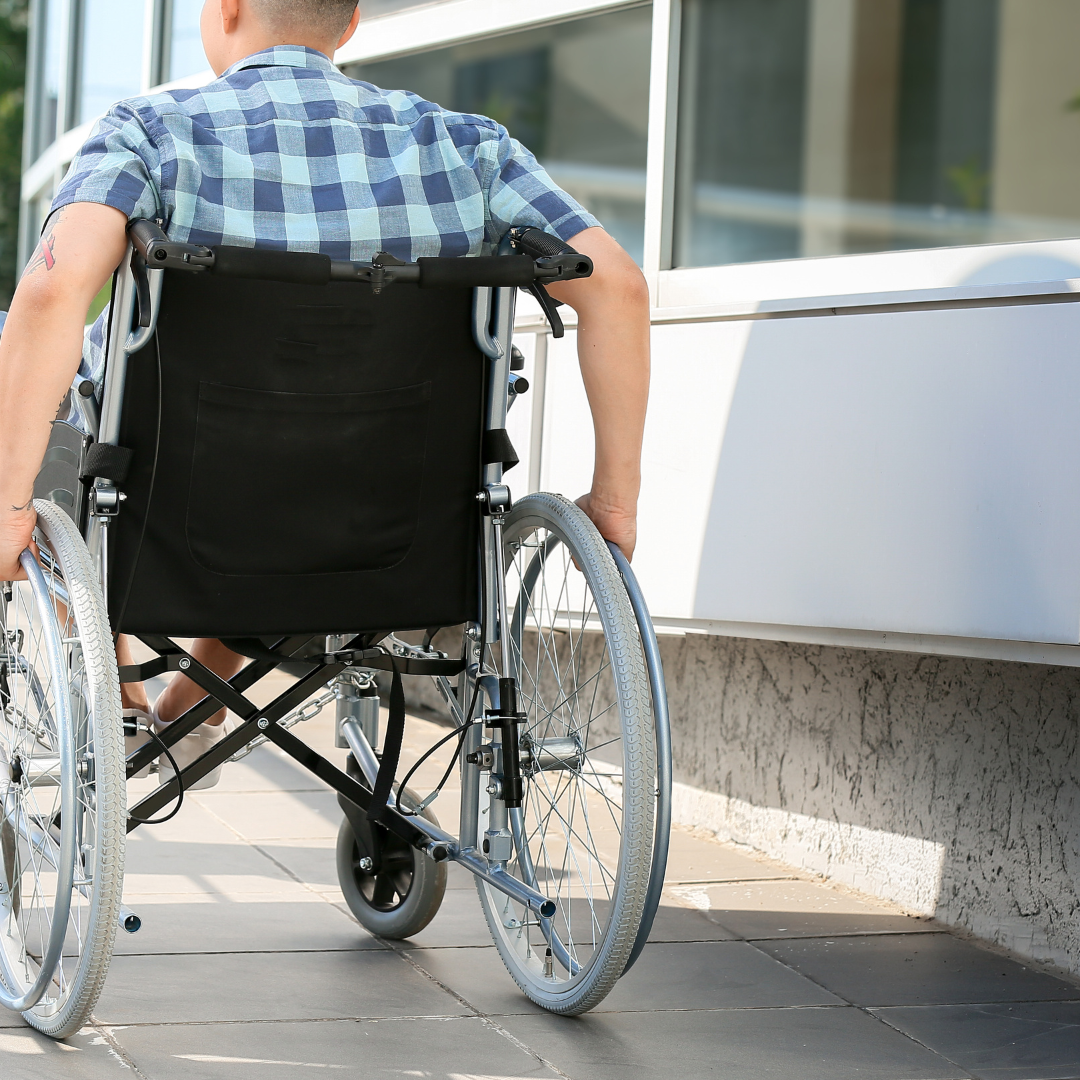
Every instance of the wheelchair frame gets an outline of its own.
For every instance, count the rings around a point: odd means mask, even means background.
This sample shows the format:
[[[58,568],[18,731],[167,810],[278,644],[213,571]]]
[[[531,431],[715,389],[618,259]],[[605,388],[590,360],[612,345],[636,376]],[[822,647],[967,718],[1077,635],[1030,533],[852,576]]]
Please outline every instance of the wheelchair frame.
[[[224,706],[242,721],[214,747],[128,810],[128,832],[180,796],[181,791],[264,737],[334,789],[357,834],[371,834],[369,822],[377,822],[436,861],[452,860],[546,920],[555,913],[554,902],[517,879],[475,847],[479,817],[480,765],[474,761],[483,730],[467,716],[468,684],[478,681],[489,703],[486,725],[500,727],[503,747],[516,749],[503,761],[505,799],[492,796],[492,826],[506,828],[506,810],[520,804],[521,777],[516,734],[519,718],[514,681],[505,649],[499,671],[483,669],[484,648],[499,643],[499,628],[507,625],[501,529],[512,502],[500,461],[483,465],[483,488],[476,494],[482,508],[482,620],[466,630],[469,654],[460,661],[395,640],[392,652],[383,648],[328,650],[312,670],[265,707],[258,708],[243,692],[311,644],[311,636],[283,638],[269,651],[278,655],[257,657],[226,683],[167,636],[137,635],[159,658],[119,669],[121,682],[141,682],[168,671],[182,672],[209,695],[128,759],[128,778],[149,765],[161,752],[155,741],[170,748]],[[293,735],[283,723],[318,689],[356,667],[434,678],[458,728],[468,724],[461,751],[460,834],[457,838],[418,815],[402,815],[390,793],[401,743],[386,746],[381,762],[361,722],[346,718],[340,728],[371,792]],[[155,331],[164,273],[154,262],[192,260],[192,246],[169,243],[146,221],[132,226],[133,241],[125,260],[132,272],[118,274],[112,318],[115,326],[140,325],[128,335],[110,334],[100,418],[83,411],[98,443],[118,444],[128,359],[151,341]],[[652,692],[661,790],[650,894],[628,969],[647,940],[662,888],[670,823],[671,752],[666,692],[658,645],[644,598],[628,562],[616,546],[609,544],[627,589],[639,626]],[[510,369],[517,288],[476,287],[473,305],[473,337],[491,365],[484,419],[484,433],[504,432],[514,377]],[[90,494],[90,512],[85,532],[106,596],[109,525],[123,499],[113,480],[96,478]],[[414,267],[385,256],[369,279],[377,290],[392,279],[415,280]],[[339,264],[338,276],[360,277],[368,270],[355,264]],[[462,671],[466,674],[456,695],[448,678]],[[552,244],[539,259],[553,265],[556,249]],[[511,251],[509,236],[500,245],[500,255]]]

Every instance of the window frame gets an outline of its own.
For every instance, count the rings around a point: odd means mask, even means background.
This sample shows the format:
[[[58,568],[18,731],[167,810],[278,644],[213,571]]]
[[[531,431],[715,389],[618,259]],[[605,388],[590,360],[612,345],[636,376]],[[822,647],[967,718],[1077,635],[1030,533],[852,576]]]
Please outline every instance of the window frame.
[[[972,295],[958,285],[972,269],[1017,250],[1080,261],[1080,238],[840,255],[680,269],[672,266],[682,0],[652,0],[649,117],[646,164],[644,273],[649,283],[654,316],[659,321],[683,318],[729,317],[732,312],[779,310],[785,301],[824,297],[851,303],[873,303],[904,292]],[[362,31],[334,56],[337,65],[391,59],[460,43],[643,6],[650,0],[444,0],[363,20]],[[142,91],[202,85],[213,77],[208,70],[167,82],[159,82],[169,29],[164,25],[169,0],[146,0]],[[22,187],[23,210],[50,184],[56,184],[91,128],[89,123],[65,130],[24,169]],[[32,0],[26,147],[32,153],[40,105],[39,82],[44,44],[40,26],[41,0]],[[79,25],[82,0],[54,0],[67,19],[68,54],[62,67],[60,112],[70,116],[79,55]],[[26,258],[34,238],[24,237],[21,247]],[[996,293],[1001,286],[986,286]]]

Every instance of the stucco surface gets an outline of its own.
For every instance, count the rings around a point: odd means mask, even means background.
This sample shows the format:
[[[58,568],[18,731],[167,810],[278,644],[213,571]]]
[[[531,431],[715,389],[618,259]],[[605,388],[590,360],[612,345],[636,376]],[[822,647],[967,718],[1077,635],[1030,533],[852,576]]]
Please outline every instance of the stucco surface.
[[[1062,668],[690,635],[661,638],[672,714],[677,814],[741,842],[914,908],[1012,948],[1080,970],[1080,904],[1075,893],[1080,874],[1080,765],[1077,730],[1080,713],[1080,671]]]

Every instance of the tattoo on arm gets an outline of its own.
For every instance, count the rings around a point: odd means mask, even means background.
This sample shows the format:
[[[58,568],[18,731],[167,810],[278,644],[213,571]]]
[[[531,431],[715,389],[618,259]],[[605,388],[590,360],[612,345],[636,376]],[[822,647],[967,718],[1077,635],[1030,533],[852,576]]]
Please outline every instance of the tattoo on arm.
[[[31,509],[33,504],[33,497],[29,501],[21,506],[12,505],[10,508],[12,512],[22,512]]]
[[[63,207],[51,216],[44,230],[41,239],[23,273],[23,277],[28,276],[42,266],[48,271],[52,270],[56,263],[54,248],[55,242],[54,234],[55,228],[63,216]]]

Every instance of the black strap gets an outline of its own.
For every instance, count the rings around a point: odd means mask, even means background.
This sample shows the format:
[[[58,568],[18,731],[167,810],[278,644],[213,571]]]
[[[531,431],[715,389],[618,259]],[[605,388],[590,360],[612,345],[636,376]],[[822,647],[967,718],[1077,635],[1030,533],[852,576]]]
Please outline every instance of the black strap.
[[[485,430],[483,437],[482,452],[482,464],[500,463],[507,471],[519,463],[519,459],[508,433],[505,428]]]
[[[367,813],[370,820],[377,820],[385,809],[390,796],[393,783],[397,770],[403,738],[405,719],[405,702],[401,674],[395,661],[389,700],[388,718],[380,764]]]
[[[80,479],[105,478],[120,484],[126,480],[134,452],[130,448],[104,443],[95,442],[87,449],[80,472]]]

